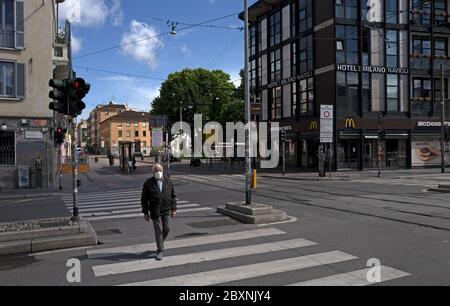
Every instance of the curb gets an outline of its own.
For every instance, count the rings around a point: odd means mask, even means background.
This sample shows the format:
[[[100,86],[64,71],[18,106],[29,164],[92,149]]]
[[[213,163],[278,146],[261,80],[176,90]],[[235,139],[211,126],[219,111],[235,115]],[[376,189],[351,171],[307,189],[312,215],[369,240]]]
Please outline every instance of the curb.
[[[261,178],[269,178],[283,180],[288,180],[307,181],[349,181],[352,179],[348,177],[334,177],[330,178],[310,177],[284,177],[276,176],[264,175],[260,175]]]

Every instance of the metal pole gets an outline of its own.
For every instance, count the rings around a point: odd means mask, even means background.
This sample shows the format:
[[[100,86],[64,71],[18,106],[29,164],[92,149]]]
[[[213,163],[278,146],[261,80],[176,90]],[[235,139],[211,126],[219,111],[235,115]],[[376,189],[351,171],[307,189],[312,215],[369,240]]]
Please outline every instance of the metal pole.
[[[78,139],[76,131],[77,118],[73,116],[72,121],[72,132],[72,164],[73,186],[73,216],[71,220],[74,221],[79,221],[80,219],[79,215],[78,198],[78,183],[77,185],[78,177],[78,156],[77,147]]]
[[[249,46],[248,35],[249,26],[248,5],[248,0],[244,0],[244,13],[245,17],[244,24],[244,41],[245,71],[244,77],[245,87],[245,117],[247,125],[246,134],[245,150],[246,168],[246,205],[250,205],[252,203],[251,196],[251,183],[252,169],[250,159],[250,129],[251,113],[251,109],[249,95],[249,56],[248,51]]]
[[[170,177],[170,146],[169,133],[167,130],[166,135],[166,153],[167,173],[168,171],[167,176]]]
[[[286,147],[285,149],[286,143],[284,139],[282,141],[282,171],[283,177],[286,173],[286,163],[285,161],[286,157]]]
[[[377,151],[378,169],[378,177],[381,177],[381,154],[380,149],[381,149],[380,145],[381,139],[381,127],[382,129],[381,120],[381,112],[379,112],[378,115],[378,132],[377,147]]]
[[[441,64],[441,172],[444,173],[446,172],[446,164],[445,157],[446,151],[445,130],[445,89],[444,70],[444,66],[445,65]]]

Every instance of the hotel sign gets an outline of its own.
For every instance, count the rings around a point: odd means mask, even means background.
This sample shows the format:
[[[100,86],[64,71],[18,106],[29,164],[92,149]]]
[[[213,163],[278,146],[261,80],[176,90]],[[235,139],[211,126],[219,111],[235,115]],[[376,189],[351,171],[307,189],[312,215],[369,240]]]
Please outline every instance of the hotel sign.
[[[313,76],[313,74],[312,72],[308,72],[306,73],[288,78],[275,82],[271,83],[267,86],[268,88],[269,89],[292,83],[298,80],[302,80]]]
[[[368,73],[397,74],[409,75],[409,68],[387,67],[376,66],[356,65],[352,65],[340,64],[338,65],[337,66],[337,71],[348,72],[366,72]]]

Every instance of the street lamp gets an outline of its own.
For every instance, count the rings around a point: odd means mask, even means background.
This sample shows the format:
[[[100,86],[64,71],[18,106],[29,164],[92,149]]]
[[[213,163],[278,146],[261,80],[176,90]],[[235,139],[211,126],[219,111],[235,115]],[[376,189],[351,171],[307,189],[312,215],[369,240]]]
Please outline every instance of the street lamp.
[[[5,132],[8,128],[6,124],[2,124],[1,129],[1,131]]]

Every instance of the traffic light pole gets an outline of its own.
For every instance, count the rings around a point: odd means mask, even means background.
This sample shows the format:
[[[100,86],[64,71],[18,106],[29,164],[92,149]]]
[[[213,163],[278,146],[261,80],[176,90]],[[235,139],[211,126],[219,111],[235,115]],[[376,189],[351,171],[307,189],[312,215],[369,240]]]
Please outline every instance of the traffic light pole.
[[[381,130],[382,126],[381,125],[381,121],[382,117],[381,116],[381,112],[379,112],[378,115],[378,132],[377,149],[378,169],[378,176],[380,179],[381,175],[381,154],[380,150],[381,148],[380,144],[381,140]]]
[[[244,0],[244,40],[245,72],[244,82],[245,82],[244,89],[245,87],[245,117],[247,125],[245,136],[245,150],[246,172],[245,190],[246,196],[245,205],[252,205],[251,193],[252,177],[252,168],[250,156],[250,147],[251,119],[251,115],[250,96],[249,89],[250,85],[249,80],[249,55],[248,57],[249,47],[248,49],[249,44],[248,37],[249,23],[248,0]]]
[[[446,152],[445,127],[446,129],[445,122],[445,81],[444,76],[445,72],[443,63],[442,65],[441,63],[441,172],[444,173],[446,172],[446,162],[445,158]]]
[[[76,117],[72,117],[72,165],[73,187],[73,216],[71,220],[74,221],[79,221],[80,219],[79,215],[78,198],[78,183],[77,185],[78,177],[78,154],[77,150],[78,136],[76,130],[77,123],[77,119]]]

